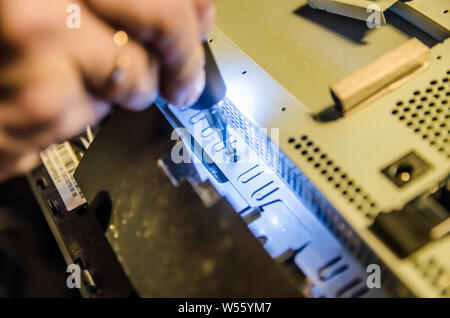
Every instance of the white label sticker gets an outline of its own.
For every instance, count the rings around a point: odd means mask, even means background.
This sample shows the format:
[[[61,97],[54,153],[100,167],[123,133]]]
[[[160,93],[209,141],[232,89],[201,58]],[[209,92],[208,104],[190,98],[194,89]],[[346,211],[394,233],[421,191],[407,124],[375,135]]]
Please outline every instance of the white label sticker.
[[[60,195],[66,207],[67,211],[71,211],[77,208],[87,202],[78,185],[73,176],[75,170],[79,163],[79,161],[69,142],[66,142],[62,144],[50,146],[47,150],[41,152],[41,158]]]

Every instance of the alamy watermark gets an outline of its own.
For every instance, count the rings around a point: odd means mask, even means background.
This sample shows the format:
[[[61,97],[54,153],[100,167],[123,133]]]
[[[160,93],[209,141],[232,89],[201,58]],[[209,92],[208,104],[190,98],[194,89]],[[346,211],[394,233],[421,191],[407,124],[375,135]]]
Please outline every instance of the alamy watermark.
[[[176,141],[171,150],[171,161],[176,164],[189,163],[224,164],[222,163],[261,164],[266,163],[268,158],[278,161],[280,153],[279,148],[275,145],[279,144],[279,128],[255,128],[251,133],[238,138],[234,128],[228,127],[225,137],[222,130],[210,127],[203,128],[201,125],[194,125],[193,131],[183,128],[176,128],[171,135],[171,140]],[[233,158],[228,151],[231,147],[227,147],[226,142],[234,149],[237,158]],[[238,159],[233,162],[232,159]]]
[[[381,27],[382,19],[382,14],[380,6],[374,3],[368,5],[367,9],[367,13],[371,13],[367,18],[366,23],[368,28],[370,29],[379,28]]]
[[[381,269],[380,265],[376,264],[369,264],[366,269],[367,276],[366,280],[366,284],[367,288],[372,289],[378,288],[377,289],[381,288]]]
[[[81,287],[81,267],[77,264],[71,264],[67,266],[66,272],[71,274],[67,277],[66,281],[66,285],[69,289],[73,289],[75,288],[80,289]]]
[[[371,29],[376,28],[380,28],[382,24],[382,14],[380,6],[374,3],[372,3],[367,6],[366,13],[370,13],[366,20],[367,27]],[[69,14],[66,20],[66,24],[67,28],[72,29],[77,29],[81,28],[81,7],[77,4],[71,4],[67,6],[66,12]]]
[[[372,289],[377,289],[381,288],[381,269],[380,265],[376,264],[369,264],[366,269],[367,276],[366,279],[366,284],[367,288]],[[71,264],[67,266],[66,272],[70,274],[68,275],[66,282],[66,286],[70,289],[75,289],[73,288],[80,289],[81,287],[81,267],[77,264]]]
[[[72,29],[77,29],[81,28],[81,7],[77,4],[71,4],[67,6],[66,12],[69,14],[66,20],[66,24],[67,28]]]

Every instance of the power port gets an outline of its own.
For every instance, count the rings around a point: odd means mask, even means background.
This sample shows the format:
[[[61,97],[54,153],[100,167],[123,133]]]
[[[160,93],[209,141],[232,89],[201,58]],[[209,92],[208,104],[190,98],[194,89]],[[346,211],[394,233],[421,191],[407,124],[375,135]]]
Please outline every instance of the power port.
[[[408,164],[403,164],[395,168],[394,176],[397,180],[397,182],[408,182],[411,178],[414,172],[414,167]]]
[[[397,160],[382,170],[382,173],[390,179],[396,186],[401,187],[411,182],[428,171],[430,169],[430,165],[427,163],[414,152],[410,152],[405,156]]]

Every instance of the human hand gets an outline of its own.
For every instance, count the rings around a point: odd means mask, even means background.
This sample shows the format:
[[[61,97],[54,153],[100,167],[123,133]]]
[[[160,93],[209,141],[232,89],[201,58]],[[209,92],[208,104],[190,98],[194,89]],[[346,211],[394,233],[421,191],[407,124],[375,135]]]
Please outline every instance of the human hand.
[[[75,2],[81,7],[81,27],[72,29],[66,27],[67,8],[74,0],[0,0],[0,181],[10,176],[26,172],[39,162],[39,152],[52,143],[62,141],[79,133],[88,125],[97,122],[109,112],[111,103],[133,110],[142,110],[149,106],[159,93],[174,105],[188,106],[197,100],[204,88],[204,54],[201,44],[214,25],[214,5],[212,0],[87,0]],[[125,30],[130,37],[126,46],[128,65],[121,81],[111,85],[111,77],[119,56],[118,47],[112,39],[119,29]]]

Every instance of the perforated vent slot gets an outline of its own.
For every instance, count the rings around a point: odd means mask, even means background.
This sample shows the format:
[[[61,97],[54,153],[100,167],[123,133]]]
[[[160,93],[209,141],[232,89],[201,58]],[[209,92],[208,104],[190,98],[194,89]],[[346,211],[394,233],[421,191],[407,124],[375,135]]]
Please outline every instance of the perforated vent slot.
[[[330,183],[334,188],[338,192],[347,199],[350,204],[354,205],[357,210],[365,214],[366,217],[371,219],[375,217],[377,213],[376,204],[355,180],[349,176],[347,172],[343,171],[341,167],[331,158],[306,135],[304,135],[299,138],[292,137],[288,141],[310,165],[319,171],[322,177]]]
[[[273,146],[269,138],[267,137],[266,132],[244,118],[232,103],[231,101],[225,98],[221,108],[221,110],[228,124],[239,131],[246,142],[252,146],[258,153],[260,155],[264,156],[265,161],[274,167],[278,167],[279,159],[275,154],[279,153],[273,149]]]
[[[450,272],[444,266],[440,264],[433,258],[430,258],[422,262],[414,260],[414,266],[424,278],[428,280],[431,285],[440,295],[442,297],[450,297]]]
[[[444,155],[450,158],[450,144],[449,140],[450,130],[450,70],[448,70],[441,79],[432,79],[426,87],[413,91],[409,99],[397,101],[396,106],[392,109],[391,113],[395,116],[416,134],[425,141],[426,141]]]
[[[367,248],[354,231],[345,221],[342,217],[323,195],[302,172],[282,151],[278,151],[278,146],[272,143],[269,137],[259,129],[250,121],[240,114],[235,105],[230,100],[225,99],[221,109],[222,113],[228,124],[237,129],[257,153],[265,159],[266,163],[275,169],[277,173],[285,182],[299,197],[302,201],[336,236],[352,252],[359,258],[367,262],[368,257],[374,256]],[[375,204],[371,209],[365,210],[372,202],[367,196],[364,200],[365,195],[359,186],[359,192],[356,192],[357,185],[353,183],[348,184],[349,179],[344,178],[348,182],[337,188],[341,192],[348,191],[344,194],[349,196],[350,201],[350,193],[358,193],[357,196],[352,195],[352,201],[356,206],[360,202],[365,202],[361,206],[361,212],[366,212],[368,219],[372,219],[376,215]],[[341,171],[334,171],[335,166],[330,171],[339,172]],[[351,191],[345,190],[350,187]]]

